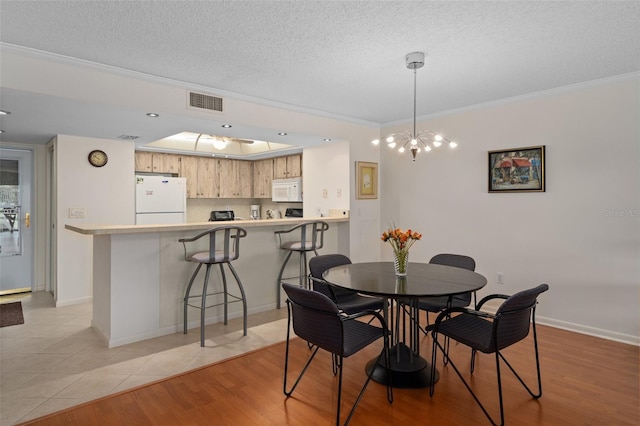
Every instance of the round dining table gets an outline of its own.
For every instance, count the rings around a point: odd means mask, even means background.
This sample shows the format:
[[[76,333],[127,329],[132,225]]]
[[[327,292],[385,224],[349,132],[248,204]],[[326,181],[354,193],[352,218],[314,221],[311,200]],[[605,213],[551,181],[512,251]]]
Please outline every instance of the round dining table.
[[[425,263],[408,263],[407,276],[396,276],[393,262],[370,262],[343,265],[331,268],[323,274],[324,280],[335,286],[353,290],[365,295],[382,298],[393,303],[389,314],[385,312],[391,331],[391,365],[388,372],[385,366],[384,357],[380,355],[367,363],[366,370],[368,375],[377,382],[400,388],[423,388],[429,386],[432,380],[430,364],[420,355],[419,338],[420,331],[418,317],[417,300],[423,297],[446,296],[450,297],[467,292],[475,292],[487,284],[486,278],[481,274],[465,269],[442,265]],[[409,313],[409,325],[407,326],[405,313]],[[437,370],[433,382],[438,380]],[[408,344],[406,338],[407,330],[409,335]]]

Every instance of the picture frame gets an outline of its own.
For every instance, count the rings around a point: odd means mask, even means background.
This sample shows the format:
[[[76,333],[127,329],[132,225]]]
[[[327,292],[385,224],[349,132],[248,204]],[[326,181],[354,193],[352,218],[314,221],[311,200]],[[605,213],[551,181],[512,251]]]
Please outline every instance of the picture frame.
[[[516,192],[546,192],[545,179],[545,145],[492,151],[488,151],[488,192],[493,193]]]
[[[378,163],[370,162],[356,162],[356,189],[357,199],[378,199]]]

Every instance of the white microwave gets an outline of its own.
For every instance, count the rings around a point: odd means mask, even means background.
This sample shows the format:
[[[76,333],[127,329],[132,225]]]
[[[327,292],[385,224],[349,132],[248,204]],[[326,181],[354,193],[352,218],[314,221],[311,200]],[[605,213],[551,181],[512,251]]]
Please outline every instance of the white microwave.
[[[302,202],[302,178],[291,178],[289,179],[274,179],[272,182],[272,202]]]

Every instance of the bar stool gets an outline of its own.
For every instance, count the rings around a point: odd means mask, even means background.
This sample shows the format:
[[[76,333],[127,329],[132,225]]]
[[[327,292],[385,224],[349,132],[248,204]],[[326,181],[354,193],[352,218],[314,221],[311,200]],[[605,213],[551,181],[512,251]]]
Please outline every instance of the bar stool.
[[[177,240],[183,244],[186,261],[197,263],[197,267],[188,284],[183,301],[184,317],[184,334],[187,334],[187,308],[190,306],[201,310],[200,319],[200,334],[201,346],[204,346],[205,309],[217,306],[224,305],[224,324],[227,325],[228,303],[243,302],[243,335],[247,336],[247,307],[245,293],[241,282],[231,262],[239,257],[239,240],[247,235],[246,229],[231,225],[214,228],[201,233],[192,238],[188,238]],[[222,291],[207,293],[211,265],[219,264],[223,287]],[[209,236],[209,250],[187,255],[187,243],[192,243],[205,236]],[[202,292],[196,296],[190,294],[195,279],[203,264],[207,265]],[[224,267],[225,263],[236,280],[241,295],[237,296],[228,292]],[[209,306],[205,305],[208,296],[213,296],[223,294],[223,301]],[[192,304],[188,301],[194,298],[201,298],[200,305]]]
[[[281,305],[280,295],[281,291],[282,276],[284,272],[286,265],[294,252],[298,252],[300,256],[299,264],[300,268],[299,283],[300,287],[306,287],[305,280],[307,277],[307,252],[313,251],[318,256],[318,249],[323,248],[323,239],[324,231],[329,230],[329,225],[323,221],[307,221],[298,224],[286,230],[274,231],[279,238],[280,249],[288,250],[288,253],[283,263],[279,273],[276,285],[277,289],[277,309],[280,309]],[[300,235],[299,239],[282,242],[282,236],[291,233],[296,230],[300,230]],[[295,277],[286,277],[290,279]]]

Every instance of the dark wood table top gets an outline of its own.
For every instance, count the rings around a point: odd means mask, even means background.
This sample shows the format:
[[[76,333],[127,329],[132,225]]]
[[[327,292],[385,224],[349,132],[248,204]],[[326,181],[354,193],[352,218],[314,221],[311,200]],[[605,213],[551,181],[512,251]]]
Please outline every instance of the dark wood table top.
[[[450,296],[480,289],[487,284],[487,280],[483,275],[465,269],[435,264],[421,263],[409,263],[407,270],[408,275],[402,278],[396,277],[393,262],[371,262],[343,265],[329,269],[323,274],[323,278],[329,283],[340,287],[352,289],[367,295],[391,298],[409,297]]]

